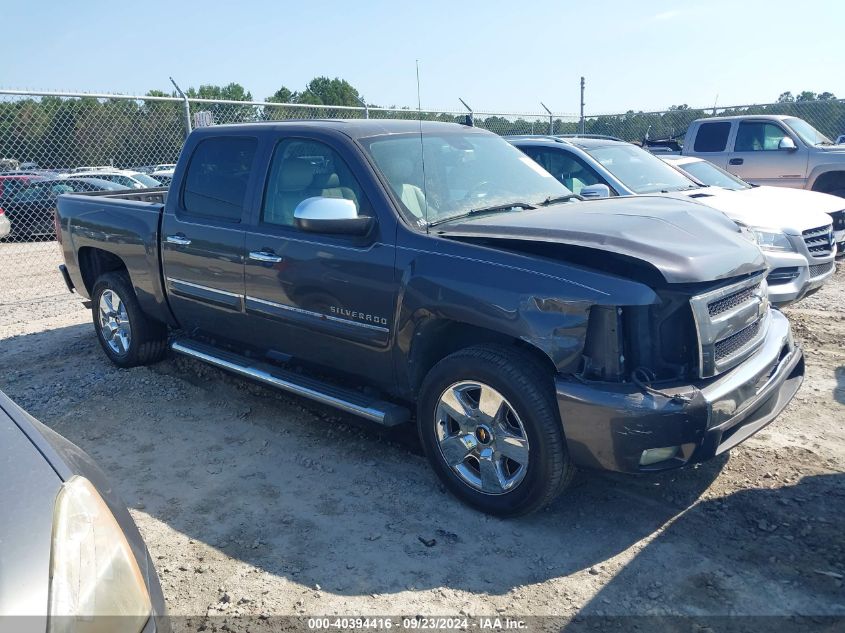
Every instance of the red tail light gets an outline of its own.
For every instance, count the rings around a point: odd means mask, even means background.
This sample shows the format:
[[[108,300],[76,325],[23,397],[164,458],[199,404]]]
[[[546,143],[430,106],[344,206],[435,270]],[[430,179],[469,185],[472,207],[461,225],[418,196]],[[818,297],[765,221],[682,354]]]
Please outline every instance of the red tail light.
[[[4,209],[0,208],[0,215],[4,215],[5,213]]]

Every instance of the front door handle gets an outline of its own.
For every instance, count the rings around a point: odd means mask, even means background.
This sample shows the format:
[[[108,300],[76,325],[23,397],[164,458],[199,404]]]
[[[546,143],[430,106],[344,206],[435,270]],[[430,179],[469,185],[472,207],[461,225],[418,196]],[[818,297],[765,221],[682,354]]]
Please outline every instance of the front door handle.
[[[744,159],[740,158],[733,158],[729,160],[729,164],[732,165],[741,165],[744,163]]]
[[[263,251],[251,251],[249,254],[249,259],[262,262],[274,263],[278,263],[284,260],[282,257],[276,255],[272,252],[261,250]]]
[[[165,238],[168,243],[182,246],[186,246],[191,244],[191,240],[187,238],[182,234],[177,234],[173,235],[170,235]]]

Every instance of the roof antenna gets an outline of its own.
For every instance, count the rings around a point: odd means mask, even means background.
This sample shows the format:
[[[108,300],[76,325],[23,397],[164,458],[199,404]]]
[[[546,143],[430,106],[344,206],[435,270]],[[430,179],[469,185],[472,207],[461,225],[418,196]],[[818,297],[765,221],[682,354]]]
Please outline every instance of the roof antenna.
[[[417,97],[418,95],[418,113],[419,133],[421,153],[423,196],[425,202],[424,215],[425,226],[427,236],[430,231],[429,225],[428,210],[427,181],[425,167],[424,148],[422,128],[422,115],[420,89],[419,61],[417,58],[416,63]]]

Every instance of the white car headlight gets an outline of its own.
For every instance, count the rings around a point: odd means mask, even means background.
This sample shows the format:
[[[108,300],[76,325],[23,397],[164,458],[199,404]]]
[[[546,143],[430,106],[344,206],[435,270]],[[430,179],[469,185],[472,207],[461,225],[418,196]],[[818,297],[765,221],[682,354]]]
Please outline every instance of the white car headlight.
[[[760,249],[768,251],[789,252],[795,251],[788,237],[782,232],[775,230],[750,227],[751,230]]]
[[[50,577],[48,633],[104,633],[115,630],[119,621],[119,630],[134,632],[142,630],[151,613],[151,601],[141,572],[123,532],[106,504],[88,480],[77,476],[66,482],[58,495],[54,513]]]

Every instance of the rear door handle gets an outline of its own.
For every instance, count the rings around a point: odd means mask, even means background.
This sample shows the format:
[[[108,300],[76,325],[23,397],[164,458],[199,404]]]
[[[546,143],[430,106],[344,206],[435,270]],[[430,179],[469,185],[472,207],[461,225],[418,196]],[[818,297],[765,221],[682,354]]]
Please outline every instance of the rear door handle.
[[[182,246],[186,246],[191,244],[191,240],[187,238],[182,234],[178,234],[174,235],[170,235],[165,238],[168,243]]]
[[[274,263],[278,263],[283,261],[283,257],[275,255],[272,251],[260,250],[262,251],[251,251],[249,254],[249,259],[262,262]]]
[[[729,164],[732,165],[741,165],[744,163],[744,159],[740,158],[733,158],[729,160]]]

